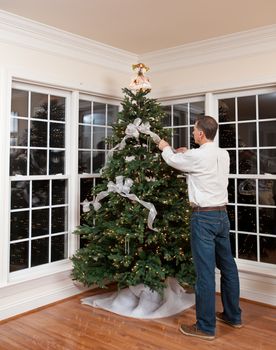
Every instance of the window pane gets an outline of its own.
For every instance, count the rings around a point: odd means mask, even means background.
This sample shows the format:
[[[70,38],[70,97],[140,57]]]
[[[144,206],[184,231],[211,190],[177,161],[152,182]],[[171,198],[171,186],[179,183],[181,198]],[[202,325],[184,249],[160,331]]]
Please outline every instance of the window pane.
[[[11,184],[11,209],[15,209],[28,208],[29,206],[29,181],[12,181]]]
[[[235,125],[233,124],[226,124],[224,125],[219,125],[219,147],[224,148],[235,148],[236,146],[236,134]]]
[[[19,212],[15,212],[11,213],[11,238],[10,236],[11,241],[27,238],[29,237],[29,211],[21,211]]]
[[[54,233],[64,232],[67,231],[67,208],[63,207],[60,207],[56,208],[52,208],[52,227],[51,231],[52,235]]]
[[[48,263],[49,257],[49,238],[45,238],[41,239],[31,240],[31,264],[32,268],[34,266],[41,265],[47,263]]]
[[[59,123],[50,123],[50,147],[55,148],[64,148],[65,146],[65,124]]]
[[[119,110],[119,107],[115,105],[107,105],[107,124],[110,125],[114,124],[115,123],[117,119],[117,115]]]
[[[238,257],[241,259],[252,260],[256,261],[257,259],[257,237],[253,235],[239,234],[238,235]]]
[[[271,234],[276,235],[276,208],[259,208],[259,219],[260,233]]]
[[[29,247],[28,241],[23,242],[10,244],[10,272],[17,271],[23,269],[28,268],[28,255]]]
[[[170,105],[168,106],[162,106],[162,108],[165,113],[165,115],[162,121],[163,126],[171,126],[172,122],[171,117],[171,107]]]
[[[239,123],[238,126],[239,143],[239,147],[256,147],[256,124],[255,122],[253,123]]]
[[[193,135],[193,131],[194,127],[190,127],[190,149],[195,148],[199,148],[199,145],[195,143],[194,137]]]
[[[105,160],[105,152],[99,151],[94,151],[93,154],[93,173],[98,173],[103,166],[104,166]]]
[[[90,173],[91,171],[91,153],[88,151],[79,151],[79,174],[86,173]]]
[[[89,124],[92,122],[91,111],[91,101],[79,100],[79,122],[82,123]]]
[[[10,149],[10,176],[19,175],[26,175],[27,173],[27,150],[25,149]]]
[[[276,180],[260,180],[258,181],[259,187],[259,202],[260,204],[269,205],[275,205],[276,203]]]
[[[16,116],[24,117],[27,118],[28,116],[28,91],[25,91],[16,89],[12,89],[12,93],[11,110],[11,115]]]
[[[11,118],[10,129],[10,145],[13,146],[27,146],[28,142],[28,121],[23,119],[13,118]]]
[[[224,122],[235,121],[235,98],[230,98],[228,99],[223,99],[219,100],[219,122]]]
[[[50,159],[49,164],[49,173],[50,175],[55,174],[64,174],[65,172],[65,151],[50,150],[52,151],[49,152]]]
[[[199,101],[201,102],[194,102],[190,103],[190,123],[191,125],[195,124],[197,118],[200,116],[205,114],[205,102],[203,101]]]
[[[49,209],[42,209],[40,210],[33,210],[32,213],[32,237],[47,235],[49,234]]]
[[[84,126],[80,125],[79,128],[79,148],[84,149],[90,149],[91,147],[91,127],[89,126]]]
[[[239,121],[246,120],[255,120],[256,118],[256,100],[255,96],[246,96],[244,97],[238,97],[237,102],[238,100],[238,119]]]
[[[67,180],[53,180],[52,183],[52,205],[66,204],[68,202],[67,187]]]
[[[47,173],[47,151],[45,150],[30,150],[30,175],[46,175]]]
[[[65,121],[65,98],[63,97],[55,96],[51,96],[50,99],[50,119],[53,120],[61,121]]]
[[[89,201],[91,201],[93,198],[91,191],[93,187],[93,178],[86,178],[88,179],[83,178],[80,182],[80,202],[82,202],[86,199]]]
[[[230,172],[231,174],[235,174],[237,173],[236,164],[236,151],[232,150],[228,150],[228,151],[230,158]]]
[[[176,148],[183,147],[181,146],[187,147],[188,143],[188,128],[174,128],[173,131],[173,147]]]
[[[106,115],[106,105],[102,103],[94,102],[93,103],[93,123],[97,125],[105,125],[106,123],[105,119]]]
[[[276,121],[265,121],[259,123],[260,142],[260,147],[271,146],[276,146]]]
[[[272,174],[276,174],[276,149],[269,149],[265,150],[260,150],[260,170],[261,174],[267,173]]]
[[[183,125],[187,125],[188,123],[188,104],[186,103],[184,104],[177,104],[173,106],[173,124],[174,126]]]
[[[105,149],[105,128],[101,127],[93,127],[93,148],[96,149]]]
[[[274,118],[276,118],[276,93],[271,93],[267,94],[263,94],[258,96],[259,108],[259,119]]]
[[[235,206],[229,205],[228,204],[227,209],[228,215],[230,223],[230,230],[235,230],[235,225],[236,221],[235,214]]]
[[[51,239],[51,262],[52,262],[64,259],[68,257],[68,248],[67,235],[56,235],[58,236],[53,236]]]
[[[234,203],[235,201],[235,194],[236,190],[235,185],[235,179],[229,179],[228,190],[228,197],[229,203]]]
[[[236,255],[236,238],[235,240],[236,234],[232,232],[230,232],[229,239],[230,237],[231,251],[234,258]]]
[[[48,95],[45,94],[32,92],[31,95],[31,117],[34,118],[43,119],[47,119],[48,117]]]
[[[276,249],[276,238],[270,237],[260,237],[260,261],[263,262],[272,264],[276,264],[276,253],[275,255]]]
[[[32,181],[32,207],[36,207],[47,206],[49,205],[49,181],[47,180],[41,180],[37,181]]]
[[[239,173],[242,174],[257,174],[257,162],[256,151],[254,150],[243,150],[238,152],[239,156]]]
[[[250,207],[238,206],[238,229],[239,231],[252,232],[256,233],[256,208],[254,207]]]
[[[47,147],[47,130],[48,124],[47,122],[33,121],[31,122],[30,141],[30,146],[35,147]]]
[[[256,180],[252,179],[238,179],[238,203],[245,203],[252,204],[256,204]]]

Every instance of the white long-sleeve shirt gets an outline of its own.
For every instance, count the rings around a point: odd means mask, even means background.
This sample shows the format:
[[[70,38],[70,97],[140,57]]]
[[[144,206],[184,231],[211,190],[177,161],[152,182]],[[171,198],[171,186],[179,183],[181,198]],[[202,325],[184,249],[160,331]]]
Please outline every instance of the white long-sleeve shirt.
[[[228,185],[229,165],[230,164],[229,155],[227,151],[218,147],[214,142],[208,142],[195,149],[189,150],[184,153],[174,153],[169,145],[163,149],[162,156],[166,163],[176,169],[182,171],[187,174],[187,181],[190,205],[203,207],[218,206],[222,206],[228,204],[228,194],[227,189]]]

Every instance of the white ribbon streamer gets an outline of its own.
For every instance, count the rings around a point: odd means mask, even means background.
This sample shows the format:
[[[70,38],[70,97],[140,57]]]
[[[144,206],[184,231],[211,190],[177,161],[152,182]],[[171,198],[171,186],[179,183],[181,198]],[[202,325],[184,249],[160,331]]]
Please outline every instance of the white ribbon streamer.
[[[126,137],[125,135],[121,142],[111,149],[108,152],[106,159],[106,164],[110,160],[113,156],[114,151],[118,149],[121,150],[125,148],[126,144],[126,140],[130,138],[136,138],[137,141],[139,138],[140,133],[145,134],[150,136],[157,145],[160,142],[161,138],[155,133],[149,130],[151,126],[150,126],[149,122],[143,123],[141,124],[142,121],[141,118],[136,118],[133,123],[128,124],[128,125],[125,131]],[[101,172],[105,167],[106,169],[106,165],[101,169]]]
[[[149,210],[148,219],[147,223],[149,228],[154,231],[157,231],[157,229],[153,228],[153,222],[157,214],[156,208],[152,203],[141,200],[134,194],[130,194],[130,189],[133,183],[133,180],[129,178],[124,179],[124,176],[116,176],[116,184],[110,180],[107,185],[108,189],[107,191],[103,191],[98,194],[93,202],[85,201],[81,203],[83,206],[83,211],[86,212],[90,210],[90,205],[91,203],[96,211],[101,207],[100,201],[107,196],[112,192],[115,192],[122,196],[139,203]]]

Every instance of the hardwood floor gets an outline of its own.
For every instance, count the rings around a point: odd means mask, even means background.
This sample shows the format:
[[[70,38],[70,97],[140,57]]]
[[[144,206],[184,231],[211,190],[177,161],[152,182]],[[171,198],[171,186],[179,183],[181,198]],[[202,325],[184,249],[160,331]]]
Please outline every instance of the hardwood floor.
[[[195,311],[194,307],[172,317],[153,320],[138,320],[121,316],[80,304],[80,299],[89,295],[100,293],[100,291],[95,289],[86,293],[0,323],[0,350],[7,350],[118,350],[213,350],[276,350],[276,308],[241,300],[244,325],[243,329],[234,329],[221,323],[217,323],[217,336],[215,340],[211,341],[200,340],[182,335],[178,329],[180,323],[193,323],[195,318]],[[219,296],[217,296],[218,311],[220,308]]]

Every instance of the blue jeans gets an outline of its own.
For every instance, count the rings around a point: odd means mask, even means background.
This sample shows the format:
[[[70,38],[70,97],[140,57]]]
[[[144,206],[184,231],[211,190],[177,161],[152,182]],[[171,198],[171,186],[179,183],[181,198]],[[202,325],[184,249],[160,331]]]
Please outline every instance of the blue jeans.
[[[221,296],[223,307],[224,317],[232,323],[237,324],[241,323],[241,311],[239,305],[239,279],[236,264],[232,255],[229,237],[229,230],[230,226],[228,216],[226,211],[210,211],[206,212],[193,212],[191,220],[191,245],[194,263],[197,277],[196,278],[195,292],[196,296],[196,316],[198,329],[209,334],[215,334],[216,319],[215,314],[215,266],[221,271]]]

